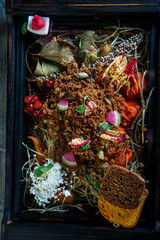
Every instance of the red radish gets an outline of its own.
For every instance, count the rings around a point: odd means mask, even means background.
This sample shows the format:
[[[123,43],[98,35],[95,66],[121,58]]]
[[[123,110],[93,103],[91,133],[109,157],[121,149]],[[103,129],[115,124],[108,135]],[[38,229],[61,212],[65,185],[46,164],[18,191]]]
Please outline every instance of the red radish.
[[[63,155],[62,160],[66,165],[71,166],[77,166],[77,165],[73,152],[73,150],[70,151],[64,154],[64,157]]]
[[[119,113],[116,109],[115,111],[108,112],[105,117],[106,121],[113,125],[117,127],[119,127],[121,120],[121,118]]]
[[[64,98],[57,104],[57,108],[60,110],[67,110],[68,108],[68,100],[65,98]]]
[[[118,143],[120,141],[125,137],[126,133],[126,132],[112,130],[108,129],[106,132],[102,133],[100,137],[105,139],[108,140],[112,141],[116,143]]]
[[[75,147],[78,147],[86,144],[90,142],[91,140],[92,139],[87,139],[83,140],[80,138],[76,138],[74,139],[68,144]]]
[[[95,110],[97,107],[97,105],[92,101],[90,101],[86,106],[85,112],[85,116],[91,116],[89,115],[94,114]]]

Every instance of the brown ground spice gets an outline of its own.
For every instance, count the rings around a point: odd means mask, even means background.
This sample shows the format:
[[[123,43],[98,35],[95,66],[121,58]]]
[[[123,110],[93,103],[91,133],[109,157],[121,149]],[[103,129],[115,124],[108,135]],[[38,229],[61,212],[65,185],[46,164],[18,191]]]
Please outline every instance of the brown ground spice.
[[[48,124],[48,135],[51,131],[53,136],[55,135],[54,147],[55,151],[49,153],[49,156],[53,157],[54,160],[61,162],[61,158],[66,152],[71,150],[71,146],[68,144],[72,139],[81,137],[90,138],[91,142],[87,150],[83,150],[82,147],[77,147],[73,148],[75,157],[78,165],[84,164],[88,163],[89,168],[95,168],[100,171],[100,167],[106,162],[113,161],[109,156],[110,154],[109,149],[113,144],[113,142],[103,139],[100,136],[98,125],[101,123],[106,121],[105,116],[107,112],[117,110],[121,114],[123,107],[118,100],[122,99],[122,95],[114,92],[114,86],[110,85],[106,88],[103,82],[100,84],[96,84],[93,82],[92,73],[88,68],[83,65],[80,70],[77,65],[74,61],[67,65],[67,71],[62,74],[60,74],[59,78],[55,79],[54,89],[43,106],[44,111],[49,116],[50,120]],[[86,105],[92,100],[97,106],[93,115],[85,116],[85,113],[80,113],[75,110],[80,105]],[[63,111],[57,109],[57,105],[60,100],[65,97],[66,93],[71,95],[71,100],[69,100],[69,106],[67,110]],[[116,148],[118,149],[124,146],[128,147],[129,143],[126,139],[118,143]],[[79,78],[74,74],[76,74],[82,71],[88,73],[88,77],[83,79]],[[97,152],[102,150],[104,151],[104,158],[103,162],[97,157]],[[104,98],[108,98],[112,104],[111,106],[105,102]],[[101,71],[101,66],[98,65],[96,71],[98,75]],[[88,96],[85,101],[83,99]]]

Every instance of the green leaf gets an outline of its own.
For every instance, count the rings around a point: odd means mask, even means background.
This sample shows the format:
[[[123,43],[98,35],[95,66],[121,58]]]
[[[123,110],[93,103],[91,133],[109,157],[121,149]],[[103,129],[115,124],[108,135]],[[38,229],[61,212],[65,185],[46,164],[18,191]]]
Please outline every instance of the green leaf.
[[[22,35],[26,35],[27,31],[27,25],[28,25],[27,21],[25,21],[22,26],[21,29],[21,31]]]
[[[86,112],[85,111],[85,106],[83,105],[79,105],[76,109],[77,112],[80,113]]]
[[[53,164],[51,163],[47,166],[46,167],[46,171],[45,172],[49,171],[53,166]]]
[[[42,166],[38,168],[34,171],[34,173],[36,177],[40,177],[43,173],[43,168],[45,168],[45,166]]]
[[[38,177],[42,176],[42,174],[44,174],[48,171],[53,167],[53,164],[51,163],[47,166],[41,166],[34,171],[35,176]]]
[[[113,128],[113,126],[109,124],[108,125],[107,131],[108,130],[109,130]]]
[[[87,150],[89,145],[88,143],[86,144],[85,144],[81,146],[83,150]]]

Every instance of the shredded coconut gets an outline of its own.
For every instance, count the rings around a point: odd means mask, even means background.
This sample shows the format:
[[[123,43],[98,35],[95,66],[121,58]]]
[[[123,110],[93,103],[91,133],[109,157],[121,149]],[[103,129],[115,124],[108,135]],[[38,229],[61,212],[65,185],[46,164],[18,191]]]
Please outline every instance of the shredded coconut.
[[[51,169],[41,176],[39,177],[35,176],[34,172],[32,172],[31,171],[30,176],[32,180],[32,185],[30,189],[30,193],[33,194],[36,201],[39,206],[43,206],[43,208],[46,204],[50,203],[51,199],[52,199],[55,203],[57,198],[56,193],[62,189],[61,185],[64,185],[64,178],[67,174],[63,169],[62,171],[62,167],[58,162],[56,163],[55,163]],[[48,159],[48,161],[45,165],[46,167],[49,163],[53,163],[51,159]],[[67,195],[69,191],[64,189],[66,188],[64,187],[63,186],[63,191],[66,192]],[[36,166],[35,169],[39,167],[40,166]]]

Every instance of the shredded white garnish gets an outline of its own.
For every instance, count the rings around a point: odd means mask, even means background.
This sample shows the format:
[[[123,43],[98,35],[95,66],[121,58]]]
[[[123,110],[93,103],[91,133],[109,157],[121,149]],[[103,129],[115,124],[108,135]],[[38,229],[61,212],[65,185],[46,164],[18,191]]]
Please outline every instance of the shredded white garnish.
[[[56,202],[57,198],[58,198],[56,195],[57,192],[63,190],[64,194],[66,197],[69,196],[70,192],[64,188],[68,184],[64,182],[64,178],[67,174],[63,169],[62,171],[62,167],[57,161],[51,169],[41,176],[39,177],[35,176],[34,172],[32,172],[31,171],[30,176],[32,180],[32,185],[30,189],[30,193],[33,194],[36,201],[39,206],[43,206],[43,207],[51,201]],[[46,167],[49,163],[53,163],[51,159],[48,159],[47,163],[45,165]],[[39,167],[38,165],[35,169]],[[59,187],[62,186],[63,184],[63,187]]]

